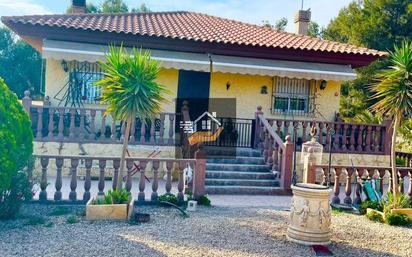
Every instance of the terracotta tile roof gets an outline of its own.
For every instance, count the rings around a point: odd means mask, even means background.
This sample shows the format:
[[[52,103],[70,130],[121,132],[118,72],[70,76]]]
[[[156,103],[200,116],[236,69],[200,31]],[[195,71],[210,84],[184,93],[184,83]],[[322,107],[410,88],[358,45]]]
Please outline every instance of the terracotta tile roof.
[[[44,15],[22,16],[2,17],[3,23],[8,24],[16,23],[37,25],[55,27],[60,27],[107,32],[111,32],[160,37],[217,43],[245,45],[248,46],[261,46],[271,48],[278,48],[295,49],[366,55],[377,56],[383,56],[387,53],[361,47],[329,41],[319,39],[280,31],[264,27],[199,13],[180,11],[172,12],[134,13],[112,14],[78,14]]]

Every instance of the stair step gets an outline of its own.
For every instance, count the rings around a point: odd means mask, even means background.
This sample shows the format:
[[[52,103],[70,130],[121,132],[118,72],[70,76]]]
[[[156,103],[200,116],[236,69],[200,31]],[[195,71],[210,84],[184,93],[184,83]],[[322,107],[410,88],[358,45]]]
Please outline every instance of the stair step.
[[[240,156],[236,157],[228,156],[208,156],[207,163],[216,163],[235,164],[256,164],[261,165],[265,164],[264,158],[262,157],[250,157]]]
[[[268,166],[267,165],[249,164],[238,164],[212,163],[207,163],[206,165],[206,169],[207,171],[212,170],[218,170],[237,171],[244,171],[263,172],[268,172],[269,170]]]
[[[207,155],[231,156],[236,156],[255,157],[261,157],[261,152],[262,151],[249,148],[238,148],[212,147],[206,147],[205,150]]]
[[[284,190],[280,187],[266,187],[246,186],[206,186],[206,193],[211,194],[237,194],[258,195],[266,195],[283,194]]]
[[[206,171],[206,179],[258,179],[273,179],[274,181],[275,177],[274,174],[270,172],[257,172],[237,171],[221,171],[216,170],[212,171]]]
[[[208,186],[250,186],[269,187],[275,187],[279,186],[279,181],[275,180],[259,179],[206,179],[205,181],[205,185]]]

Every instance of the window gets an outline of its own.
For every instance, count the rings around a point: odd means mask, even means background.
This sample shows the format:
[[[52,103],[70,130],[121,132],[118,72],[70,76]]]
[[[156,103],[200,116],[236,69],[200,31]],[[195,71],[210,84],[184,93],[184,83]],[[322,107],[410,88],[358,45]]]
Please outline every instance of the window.
[[[94,85],[95,82],[101,80],[104,76],[98,64],[85,62],[81,63],[75,62],[70,70],[69,78],[70,84],[70,93],[73,98],[78,98],[75,100],[80,100],[86,103],[95,103],[100,101],[101,92],[99,88]]]
[[[303,115],[308,114],[310,109],[309,103],[310,95],[310,81],[301,79],[278,78],[275,83],[273,95],[273,107],[272,112],[280,114]]]

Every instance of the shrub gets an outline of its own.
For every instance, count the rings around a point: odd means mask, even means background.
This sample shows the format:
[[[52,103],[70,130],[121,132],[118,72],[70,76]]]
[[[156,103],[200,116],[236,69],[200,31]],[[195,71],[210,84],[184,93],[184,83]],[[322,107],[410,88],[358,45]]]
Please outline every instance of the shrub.
[[[130,194],[129,193],[126,189],[123,188],[119,190],[109,190],[107,194],[107,196],[111,198],[113,204],[121,204],[128,203]]]
[[[166,202],[171,203],[176,205],[178,204],[178,200],[176,196],[172,194],[166,194],[159,196],[157,201],[159,205],[162,205],[161,201],[162,202]]]
[[[368,213],[367,212],[366,216],[368,219],[373,221],[383,223],[384,221],[381,213],[379,213],[375,211],[372,211]]]
[[[409,208],[411,208],[411,201],[407,195],[403,194],[397,194],[399,195],[395,198],[392,192],[388,192],[387,195],[386,199],[382,200],[383,210],[385,214],[390,214],[392,209]]]
[[[23,201],[31,198],[31,189],[27,179],[27,175],[22,170],[28,163],[31,158],[33,147],[33,137],[31,129],[31,123],[28,116],[19,102],[16,95],[12,93],[0,77],[0,219],[13,218],[17,213]]]
[[[383,209],[382,204],[376,201],[371,201],[367,200],[369,201],[363,201],[360,206],[359,210],[360,214],[365,215],[366,213],[367,208],[373,209],[375,210],[382,211]]]
[[[399,214],[391,213],[385,215],[385,223],[396,226],[405,226],[409,224],[410,222],[409,218],[408,216],[404,214]]]
[[[198,202],[199,205],[207,206],[211,206],[211,202],[207,195],[202,195],[204,196],[200,196],[197,202]]]
[[[71,216],[67,217],[66,222],[69,224],[74,224],[78,222],[79,222],[79,220],[77,216],[75,215],[69,215]]]

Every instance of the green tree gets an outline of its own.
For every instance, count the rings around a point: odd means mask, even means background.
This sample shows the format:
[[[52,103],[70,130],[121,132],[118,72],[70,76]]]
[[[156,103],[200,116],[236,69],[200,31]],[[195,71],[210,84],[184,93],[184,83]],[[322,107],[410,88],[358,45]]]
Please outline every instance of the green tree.
[[[102,13],[124,13],[129,11],[127,4],[122,1],[124,0],[105,0],[102,4],[100,8]]]
[[[274,28],[281,31],[285,31],[285,30],[287,26],[288,22],[287,18],[283,17],[282,18],[276,21],[274,25]]]
[[[22,40],[16,37],[10,30],[5,27],[0,27],[0,77],[3,77],[4,81],[9,85],[11,90],[17,94],[19,98],[23,97],[25,90],[30,90],[35,95],[40,94],[41,78],[41,62],[42,62],[40,54],[29,45]]]
[[[140,6],[141,7],[135,8],[134,8],[130,11],[134,13],[140,12],[143,13],[147,13],[152,12],[143,2]]]
[[[313,22],[310,22],[308,27],[308,31],[307,35],[313,37],[319,38],[323,38],[324,30],[324,28],[320,26],[317,22],[311,21]]]
[[[23,200],[29,198],[31,193],[27,178],[21,170],[28,164],[32,154],[33,148],[33,137],[31,129],[31,123],[27,114],[23,109],[21,104],[19,103],[16,95],[12,93],[0,77],[0,218],[8,218],[15,215]]]
[[[144,52],[134,49],[129,54],[123,47],[117,48],[111,46],[104,62],[100,62],[100,65],[105,74],[104,78],[96,83],[96,86],[100,87],[102,91],[102,101],[108,104],[106,115],[111,113],[115,120],[120,120],[126,123],[126,128],[121,157],[120,169],[117,181],[117,189],[122,188],[122,180],[124,171],[125,159],[131,125],[135,118],[142,120],[142,127],[147,119],[152,120],[153,117],[161,111],[161,103],[166,101],[164,94],[168,92],[165,87],[156,82],[160,69],[159,63],[151,58],[149,52]]]
[[[393,132],[392,139],[391,160],[394,198],[396,198],[398,194],[398,183],[396,165],[396,160],[395,149],[397,132],[402,120],[412,114],[412,44],[405,41],[400,47],[395,46],[393,52],[390,52],[389,60],[390,64],[389,68],[381,70],[377,75],[375,84],[372,86],[372,90],[375,92],[374,97],[378,101],[373,105],[373,109],[382,114],[393,118]]]

